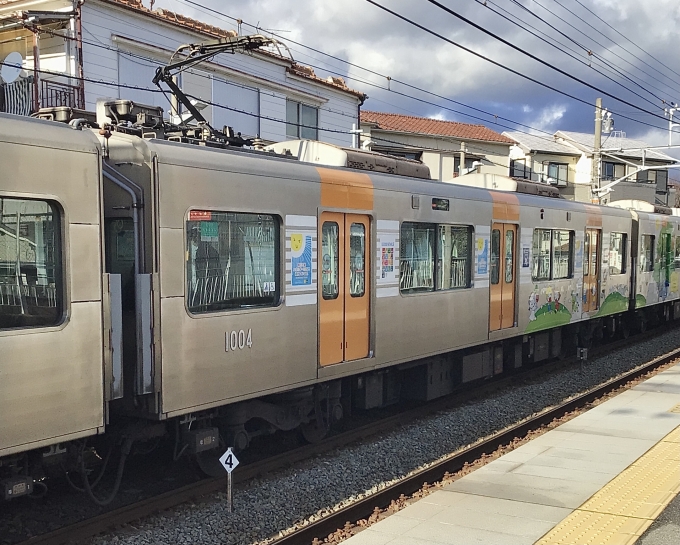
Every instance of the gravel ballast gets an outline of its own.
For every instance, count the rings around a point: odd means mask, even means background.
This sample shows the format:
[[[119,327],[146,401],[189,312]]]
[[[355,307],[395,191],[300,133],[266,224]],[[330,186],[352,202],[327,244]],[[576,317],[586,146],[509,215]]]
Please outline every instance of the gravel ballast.
[[[654,358],[672,351],[680,344],[677,332],[672,331],[659,337],[587,362],[582,373],[576,368],[567,369],[546,377],[535,383],[520,385],[486,399],[412,423],[368,442],[343,448],[283,471],[235,488],[235,512],[227,513],[225,492],[204,497],[194,504],[187,504],[108,534],[92,539],[90,545],[102,545],[111,543],[136,545],[149,544],[250,544],[274,539],[280,532],[339,508],[359,497],[385,487],[392,482],[498,430],[505,428],[548,407],[604,382]]]

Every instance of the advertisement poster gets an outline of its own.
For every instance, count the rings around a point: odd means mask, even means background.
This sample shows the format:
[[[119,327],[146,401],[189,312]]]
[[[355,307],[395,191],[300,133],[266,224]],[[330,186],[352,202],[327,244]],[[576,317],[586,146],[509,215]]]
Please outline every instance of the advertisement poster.
[[[477,238],[477,274],[482,275],[488,274],[488,239],[484,238]]]
[[[305,235],[298,233],[293,233],[291,236],[291,251],[292,271],[291,282],[292,286],[303,286],[312,284],[312,237],[309,235]]]
[[[381,235],[380,240],[380,262],[381,280],[393,281],[397,281],[398,271],[398,265],[395,258],[396,236],[391,236]]]

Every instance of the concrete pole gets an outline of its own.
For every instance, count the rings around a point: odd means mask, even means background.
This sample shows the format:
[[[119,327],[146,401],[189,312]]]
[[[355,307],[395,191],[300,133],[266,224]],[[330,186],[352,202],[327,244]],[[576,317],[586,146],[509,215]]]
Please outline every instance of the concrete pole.
[[[465,146],[465,142],[461,142],[460,145],[460,159],[459,170],[458,175],[461,176],[463,175],[465,167],[465,153],[466,149]]]
[[[596,98],[595,121],[594,142],[592,162],[591,181],[591,187],[599,189],[600,185],[600,160],[601,140],[602,118],[602,98]]]

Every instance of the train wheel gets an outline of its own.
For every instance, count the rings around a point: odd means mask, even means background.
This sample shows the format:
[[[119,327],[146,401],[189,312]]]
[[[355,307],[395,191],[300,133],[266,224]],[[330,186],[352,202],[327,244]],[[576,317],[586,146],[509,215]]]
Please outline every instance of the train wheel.
[[[210,450],[201,452],[196,454],[195,457],[196,463],[200,471],[207,476],[212,477],[219,477],[225,475],[225,470],[219,461],[219,458],[223,453],[222,449],[212,449]]]
[[[307,442],[312,443],[316,443],[320,441],[325,438],[328,433],[327,427],[322,423],[318,425],[316,420],[309,421],[311,422],[301,424],[300,429],[303,437]]]

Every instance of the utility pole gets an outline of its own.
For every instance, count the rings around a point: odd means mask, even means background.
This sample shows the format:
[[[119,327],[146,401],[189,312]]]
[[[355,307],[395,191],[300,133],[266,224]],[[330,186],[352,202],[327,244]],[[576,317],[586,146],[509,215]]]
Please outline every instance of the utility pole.
[[[671,108],[666,108],[665,111],[666,114],[669,118],[669,142],[668,146],[671,147],[672,145],[672,135],[673,127],[680,126],[680,123],[673,123],[673,117],[674,113],[679,109],[677,104],[671,101]]]
[[[461,176],[463,175],[465,169],[466,151],[465,142],[461,142],[460,145],[460,159],[459,170],[458,175]]]
[[[602,98],[596,98],[595,119],[595,123],[594,142],[592,162],[591,181],[591,187],[594,189],[600,189],[600,158],[601,142],[602,120]]]

